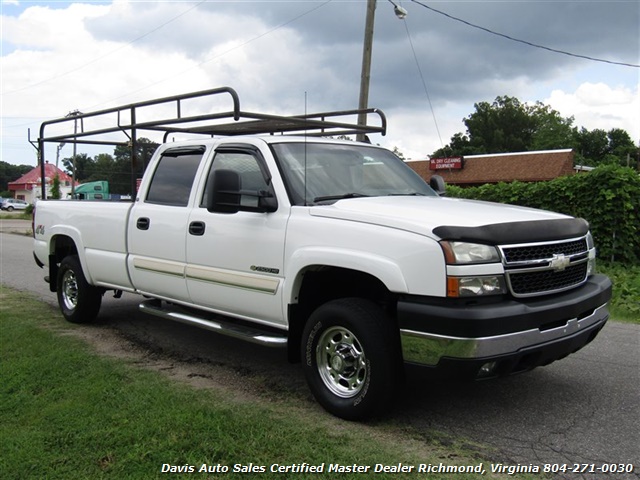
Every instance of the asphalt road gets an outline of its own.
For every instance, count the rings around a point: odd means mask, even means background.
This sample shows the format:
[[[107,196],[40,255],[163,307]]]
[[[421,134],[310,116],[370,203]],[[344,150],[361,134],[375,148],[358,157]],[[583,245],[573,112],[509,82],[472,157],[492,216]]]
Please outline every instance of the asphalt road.
[[[390,420],[428,439],[475,448],[493,461],[511,465],[565,464],[571,469],[576,465],[635,464],[633,474],[601,474],[577,475],[560,472],[556,478],[623,479],[640,479],[640,326],[610,321],[595,341],[579,352],[549,366],[522,375],[472,384],[433,383],[410,377]],[[140,314],[137,309],[139,297],[125,294],[121,300],[105,298],[100,319],[103,328],[115,329],[129,340],[157,354],[230,367],[240,375],[255,374],[270,378],[278,391],[307,392],[301,370],[295,365],[289,365],[280,351],[262,348],[207,332]],[[55,305],[55,296],[43,281],[44,272],[33,263],[30,237],[0,233],[0,282],[5,285],[32,292],[44,301]]]

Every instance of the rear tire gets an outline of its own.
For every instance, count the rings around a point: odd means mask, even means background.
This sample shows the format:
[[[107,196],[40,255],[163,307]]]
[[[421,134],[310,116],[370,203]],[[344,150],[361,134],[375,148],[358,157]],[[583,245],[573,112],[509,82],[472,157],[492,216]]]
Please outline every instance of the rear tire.
[[[94,321],[98,314],[101,306],[102,296],[102,290],[89,284],[85,277],[77,255],[66,256],[62,261],[58,270],[57,281],[57,298],[62,313],[66,320],[73,323],[88,323]]]
[[[316,400],[330,413],[347,420],[360,420],[386,413],[395,397],[400,377],[398,370],[400,351],[395,341],[397,337],[393,323],[377,305],[370,301],[358,298],[347,298],[331,301],[321,306],[310,316],[303,333],[301,353],[306,380]]]

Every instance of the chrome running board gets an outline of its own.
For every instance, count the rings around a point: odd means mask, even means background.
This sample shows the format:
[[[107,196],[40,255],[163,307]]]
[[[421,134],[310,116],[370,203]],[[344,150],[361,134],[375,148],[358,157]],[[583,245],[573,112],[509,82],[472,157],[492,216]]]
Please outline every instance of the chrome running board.
[[[141,303],[139,306],[140,311],[166,319],[175,321],[205,329],[218,333],[268,347],[287,347],[287,337],[285,333],[281,335],[276,333],[252,327],[245,326],[219,320],[223,317],[215,316],[215,319],[205,317],[206,312],[202,312],[204,316],[198,316],[192,312],[188,312],[179,307],[174,310],[167,308],[163,308],[162,302],[155,300],[151,300]]]

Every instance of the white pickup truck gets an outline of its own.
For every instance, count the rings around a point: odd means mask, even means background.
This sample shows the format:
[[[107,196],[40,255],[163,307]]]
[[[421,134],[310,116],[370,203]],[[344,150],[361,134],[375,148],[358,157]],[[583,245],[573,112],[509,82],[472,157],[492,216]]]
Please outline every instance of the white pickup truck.
[[[291,361],[301,361],[311,392],[326,410],[345,419],[361,419],[384,412],[393,400],[405,366],[418,367],[435,375],[481,379],[525,371],[554,361],[578,350],[594,339],[607,320],[611,286],[609,278],[594,273],[595,249],[587,222],[555,213],[498,204],[443,198],[390,151],[369,144],[304,136],[230,136],[161,144],[149,162],[133,203],[58,201],[38,201],[34,219],[35,256],[39,266],[47,266],[50,288],[56,292],[63,315],[71,322],[89,322],[98,315],[104,291],[131,292],[147,297],[139,306],[143,311],[264,345],[287,348]]]

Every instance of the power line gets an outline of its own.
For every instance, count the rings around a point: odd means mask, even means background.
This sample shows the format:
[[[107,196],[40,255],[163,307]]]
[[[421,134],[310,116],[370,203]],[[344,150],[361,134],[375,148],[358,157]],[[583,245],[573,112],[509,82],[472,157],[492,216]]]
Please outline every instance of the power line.
[[[116,100],[120,99],[147,89],[151,87],[165,82],[178,77],[191,70],[192,70],[228,54],[268,35],[292,23],[332,2],[334,0],[326,0],[325,2],[306,11],[275,27],[255,36],[244,42],[206,59],[199,63],[182,71],[153,83],[147,85],[139,89],[101,103],[87,107],[87,109],[93,109]]]
[[[201,66],[245,46],[270,34],[325,6],[334,0],[326,0],[321,4],[310,9],[298,15],[283,23],[223,52],[222,52],[176,74],[145,86],[139,89],[106,101],[84,108],[90,110],[100,106],[142,91],[159,84],[177,77],[193,69]],[[168,24],[183,16],[200,5],[207,2],[209,0],[202,0],[190,8],[144,34],[130,41],[126,44],[77,68],[34,84],[29,85],[9,92],[4,92],[0,95],[8,94],[22,91],[58,78],[81,69],[102,59],[120,50],[129,46],[139,40],[162,28]],[[33,122],[16,125],[12,125],[13,128],[29,125]],[[43,117],[33,117],[34,119]]]
[[[640,65],[628,63],[619,62],[582,55],[569,52],[548,47],[512,37],[472,23],[464,20],[431,7],[417,0],[410,0],[413,2],[429,10],[466,25],[506,39],[524,44],[533,47],[549,51],[551,52],[598,62],[629,67],[636,68],[640,68]]]
[[[440,132],[432,102],[429,93],[425,79],[421,69],[408,27],[407,21],[403,20],[407,34],[409,42],[418,71],[431,111],[436,130],[440,141],[441,147],[445,147],[444,146]]]

